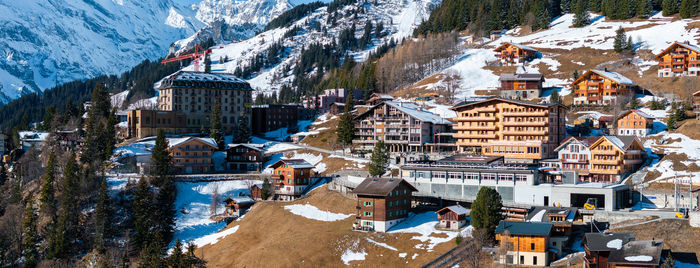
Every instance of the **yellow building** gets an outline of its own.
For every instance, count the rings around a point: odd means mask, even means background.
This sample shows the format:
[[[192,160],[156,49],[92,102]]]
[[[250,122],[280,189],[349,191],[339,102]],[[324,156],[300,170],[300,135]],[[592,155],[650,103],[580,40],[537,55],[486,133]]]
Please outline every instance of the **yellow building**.
[[[511,162],[531,162],[556,156],[554,150],[565,137],[565,107],[558,104],[543,104],[498,98],[492,98],[486,100],[474,102],[463,102],[451,108],[457,112],[456,123],[452,128],[457,132],[454,136],[460,152],[491,156],[503,156]]]

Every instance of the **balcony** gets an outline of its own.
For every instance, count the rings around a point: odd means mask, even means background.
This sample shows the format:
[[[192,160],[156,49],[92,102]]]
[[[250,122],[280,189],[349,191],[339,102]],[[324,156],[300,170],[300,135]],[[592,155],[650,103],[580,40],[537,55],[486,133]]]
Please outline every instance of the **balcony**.
[[[473,130],[496,130],[497,127],[494,125],[492,126],[456,126],[452,128],[455,130],[464,130],[468,131]]]
[[[594,150],[590,152],[594,155],[617,155],[617,152],[614,150]]]
[[[462,122],[473,122],[492,121],[497,121],[497,118],[495,117],[457,117],[457,119],[455,120]]]
[[[548,130],[536,131],[532,130],[518,131],[510,130],[507,130],[503,131],[504,136],[505,135],[531,135],[544,136],[548,135]]]
[[[481,108],[477,108],[476,111],[479,112],[496,112],[497,110],[497,108],[493,107],[485,107]]]
[[[377,143],[377,140],[372,139],[370,140],[352,140],[353,144],[373,144]]]
[[[597,160],[591,160],[591,164],[595,164],[612,165],[617,165],[621,162],[618,160],[601,160],[595,159]]]
[[[496,138],[496,134],[469,134],[459,133],[454,135],[454,138],[464,138],[483,139],[494,139]]]
[[[503,122],[502,124],[505,126],[546,126],[548,122],[544,121],[519,121],[517,122]]]
[[[546,116],[548,115],[548,111],[521,111],[517,112],[502,112],[503,116]]]

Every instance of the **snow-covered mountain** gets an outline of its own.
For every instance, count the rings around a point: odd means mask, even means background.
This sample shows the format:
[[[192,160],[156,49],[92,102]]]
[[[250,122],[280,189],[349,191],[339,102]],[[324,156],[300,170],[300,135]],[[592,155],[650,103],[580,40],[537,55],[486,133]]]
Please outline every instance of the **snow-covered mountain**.
[[[24,94],[41,91],[61,83],[106,74],[117,74],[127,70],[145,59],[154,59],[165,56],[173,42],[184,39],[192,41],[201,38],[215,37],[219,40],[240,40],[252,37],[256,31],[262,30],[269,20],[297,4],[308,2],[308,0],[165,0],[151,1],[129,0],[31,0],[27,1],[0,1],[0,60],[0,105]],[[180,41],[180,46],[190,45],[185,41]]]
[[[333,27],[329,23],[327,7],[322,7],[287,27],[279,28],[263,32],[249,39],[239,42],[219,45],[214,48],[211,56],[212,62],[212,71],[233,73],[237,67],[244,67],[249,63],[250,59],[266,50],[277,41],[281,41],[286,50],[281,62],[273,67],[265,69],[248,80],[256,91],[268,93],[279,90],[282,85],[291,82],[294,78],[291,70],[297,62],[302,49],[314,43],[322,43],[327,44],[336,40],[341,32],[355,24],[356,28],[355,37],[360,38],[366,21],[371,20],[375,26],[381,21],[384,26],[385,37],[373,38],[370,46],[366,50],[356,51],[351,54],[357,61],[363,61],[372,50],[392,38],[399,40],[410,36],[415,28],[429,16],[430,10],[439,4],[440,0],[375,0],[371,1],[359,1],[354,4],[348,5],[337,11],[337,22]],[[289,37],[283,37],[293,26],[302,28],[296,35]],[[219,62],[223,58],[229,58],[228,62]],[[193,70],[191,65],[184,68],[186,70]],[[295,0],[294,2],[310,2],[303,0]],[[365,12],[354,12],[361,9]]]

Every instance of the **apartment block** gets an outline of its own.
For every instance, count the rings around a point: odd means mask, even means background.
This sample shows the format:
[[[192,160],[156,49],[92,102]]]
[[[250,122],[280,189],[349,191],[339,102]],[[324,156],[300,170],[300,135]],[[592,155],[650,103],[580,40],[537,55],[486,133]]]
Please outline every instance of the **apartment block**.
[[[383,141],[391,153],[416,152],[428,152],[436,146],[437,137],[439,134],[449,132],[453,123],[412,103],[404,102],[385,101],[370,108],[366,111],[358,115],[354,118],[356,139],[352,143],[364,150],[371,150],[378,141]],[[445,143],[440,146],[454,146],[454,144]]]
[[[158,89],[157,110],[131,110],[127,114],[128,138],[135,137],[140,138],[155,135],[159,129],[163,129],[167,134],[199,133],[201,129],[210,127],[210,118],[216,105],[220,105],[222,126],[226,132],[230,132],[242,124],[250,128],[251,124],[251,115],[252,89],[248,83],[230,74],[218,73],[205,73],[185,71],[179,71],[163,79]]]
[[[574,104],[605,105],[615,103],[619,96],[630,96],[634,93],[635,83],[628,78],[623,76],[618,73],[605,70],[588,70],[571,84],[574,92]]]
[[[411,203],[412,193],[417,190],[410,184],[401,179],[387,178],[367,178],[360,183],[353,191],[352,193],[357,195],[357,213],[355,223],[352,225],[354,230],[385,232],[402,221],[407,218],[411,208]]]
[[[639,139],[634,136],[603,136],[590,146],[591,157],[590,166],[591,180],[594,182],[605,182],[610,183],[619,181],[625,178],[626,176],[635,171],[643,164],[645,155],[645,150]]]
[[[700,46],[692,45],[688,42],[675,42],[669,46],[669,47],[659,54],[655,56],[655,60],[659,61],[658,66],[658,76],[661,77],[686,76],[696,76],[700,75]]]
[[[259,134],[279,129],[297,125],[299,119],[299,115],[301,107],[297,105],[281,105],[258,105],[252,106],[252,133]]]
[[[497,53],[496,56],[500,61],[504,65],[519,65],[524,63],[530,60],[536,56],[537,50],[528,46],[512,43],[507,42],[493,50]]]
[[[532,162],[554,156],[554,150],[565,137],[565,107],[559,104],[543,104],[499,98],[492,98],[481,101],[466,101],[458,104],[450,109],[457,112],[456,123],[453,127],[456,132],[455,137],[459,152],[490,156],[503,156],[510,161]]]

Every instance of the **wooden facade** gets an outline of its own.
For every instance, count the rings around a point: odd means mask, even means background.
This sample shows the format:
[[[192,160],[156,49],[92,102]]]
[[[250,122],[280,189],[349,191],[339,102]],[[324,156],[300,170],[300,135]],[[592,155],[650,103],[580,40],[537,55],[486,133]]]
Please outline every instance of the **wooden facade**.
[[[169,146],[168,150],[172,159],[172,168],[177,173],[185,173],[189,174],[194,173],[207,173],[215,171],[212,159],[213,152],[217,149],[216,142],[210,138],[200,138],[190,137],[188,138],[177,138],[169,139]]]
[[[544,77],[542,74],[534,73],[515,74],[502,74],[499,78],[501,85],[499,94],[502,98],[511,99],[531,99],[540,97],[544,81]]]
[[[243,172],[254,171],[262,171],[263,167],[262,167],[264,159],[264,153],[263,149],[252,144],[230,144],[227,149],[226,161],[227,169],[231,171]]]
[[[512,264],[530,266],[547,266],[550,260],[554,257],[552,253],[548,251],[550,244],[550,238],[552,227],[552,223],[534,222],[521,222],[501,221],[496,229],[496,239],[501,247],[506,247],[506,255],[498,257],[498,262],[509,265]]]
[[[700,47],[693,45],[691,45],[687,42],[675,42],[655,57],[654,59],[658,61],[658,76],[661,77],[686,76],[696,76],[700,75]]]
[[[493,50],[497,53],[496,56],[500,61],[504,65],[515,65],[522,64],[532,59],[536,56],[537,51],[530,47],[518,44],[510,43],[507,42]]]
[[[467,218],[470,214],[470,210],[458,205],[446,207],[437,211],[438,219],[439,220],[438,227],[440,228],[447,229],[458,230],[462,227],[467,224]]]
[[[507,159],[518,159],[531,162],[552,157],[555,149],[565,137],[565,117],[566,107],[559,105],[538,104],[529,102],[510,100],[499,98],[492,98],[485,101],[460,103],[451,109],[457,112],[456,120],[457,124],[452,128],[458,132],[454,135],[460,152],[491,156],[503,156]]]
[[[590,146],[591,157],[590,160],[590,179],[594,182],[605,182],[610,183],[622,179],[624,175],[634,172],[643,164],[645,155],[645,150],[641,142],[635,137],[623,136],[619,137],[613,136],[602,136],[600,139]]]
[[[634,136],[643,137],[647,135],[652,134],[654,117],[647,114],[638,110],[630,110],[621,114],[617,119],[618,135]]]
[[[574,92],[574,104],[606,105],[616,102],[619,96],[631,96],[634,92],[635,84],[629,79],[617,73],[613,72],[598,70],[588,70],[571,84]]]
[[[402,179],[378,178],[367,178],[352,192],[357,195],[357,213],[355,222],[353,228],[359,230],[385,232],[408,216],[411,209],[412,192],[417,191],[414,187]]]
[[[419,152],[423,152],[430,151],[434,146],[437,140],[434,138],[441,133],[449,132],[452,123],[445,119],[424,109],[413,103],[403,102],[386,101],[372,107],[354,118],[355,126],[355,139],[353,142],[359,149],[371,151],[376,143],[380,140],[384,142],[390,153]],[[444,146],[450,146],[449,143]]]

